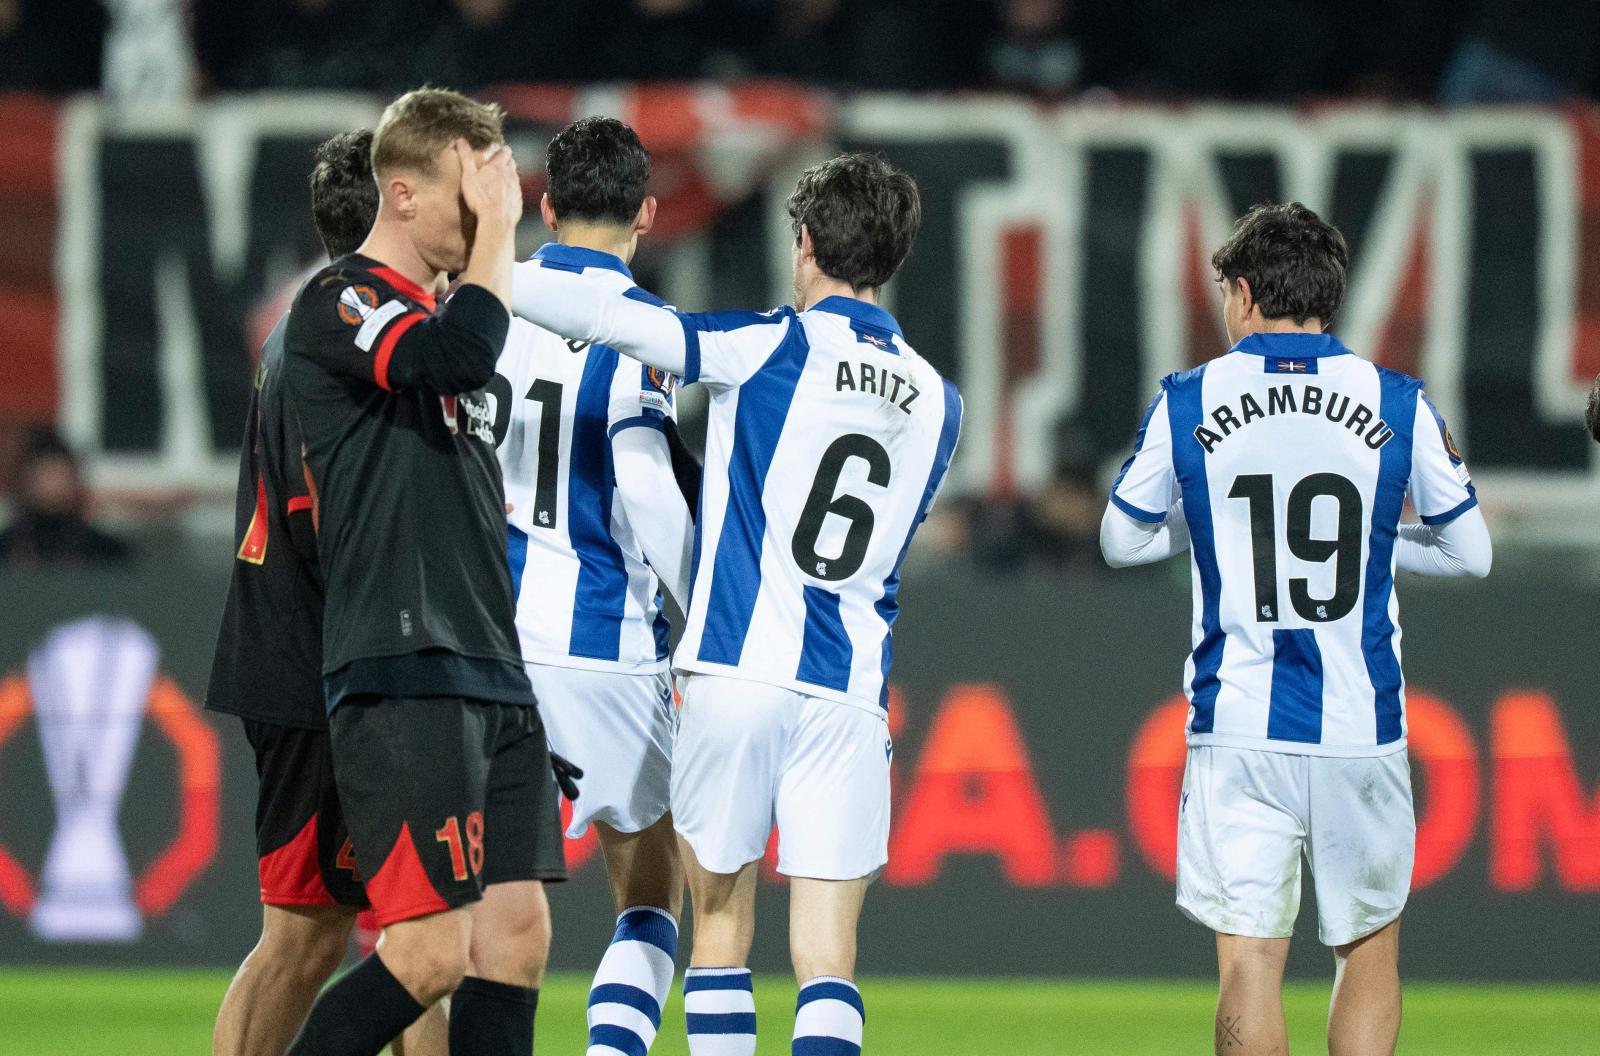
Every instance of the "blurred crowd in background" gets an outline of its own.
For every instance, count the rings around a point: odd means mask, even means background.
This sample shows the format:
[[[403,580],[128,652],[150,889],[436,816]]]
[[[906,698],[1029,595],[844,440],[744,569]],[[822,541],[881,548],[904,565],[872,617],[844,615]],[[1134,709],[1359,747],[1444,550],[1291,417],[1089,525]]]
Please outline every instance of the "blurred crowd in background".
[[[471,90],[506,83],[784,79],[835,91],[1003,91],[1047,101],[1211,98],[1272,104],[1345,97],[1436,104],[1551,103],[1600,94],[1600,0],[925,0],[0,0],[0,88],[63,95],[87,90],[135,106],[262,89],[400,91],[425,82]],[[970,553],[994,568],[1101,568],[1096,537],[1104,499],[1099,462],[1070,436],[1061,436],[1053,481],[1035,495],[952,496],[923,535],[928,550]],[[128,547],[89,526],[76,459],[54,434],[40,434],[0,469],[0,487],[10,500],[12,525],[0,538],[0,566],[129,559]]]
[[[839,90],[1011,90],[1055,100],[1101,91],[1134,98],[1193,96],[1277,102],[1328,96],[1366,96],[1459,104],[1519,101],[1548,102],[1600,92],[1600,4],[1592,0],[985,0],[0,0],[0,87],[59,92],[101,89],[118,96],[145,99],[266,88],[402,90],[423,81],[470,89],[501,82],[786,78]]]

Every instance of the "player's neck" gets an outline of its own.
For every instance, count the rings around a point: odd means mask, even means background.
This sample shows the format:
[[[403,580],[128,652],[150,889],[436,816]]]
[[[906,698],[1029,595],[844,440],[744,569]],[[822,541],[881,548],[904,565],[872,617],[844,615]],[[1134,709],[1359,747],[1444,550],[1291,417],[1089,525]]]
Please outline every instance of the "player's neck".
[[[397,272],[425,290],[434,290],[438,284],[441,274],[426,263],[409,240],[385,223],[381,216],[357,252]]]
[[[1239,335],[1239,340],[1255,334],[1270,334],[1303,333],[1320,335],[1325,331],[1321,320],[1316,318],[1307,319],[1304,323],[1296,323],[1294,319],[1289,317],[1271,319],[1258,316],[1246,320],[1244,332]]]
[[[874,305],[878,304],[878,290],[874,288],[853,288],[847,283],[818,273],[816,277],[796,290],[797,298],[796,308],[803,311],[812,307],[830,297],[840,297],[857,300]]]
[[[626,264],[630,264],[637,248],[637,233],[631,226],[621,229],[613,225],[586,224],[579,222],[566,222],[561,224],[557,237],[558,242],[563,245],[606,253],[617,257]]]

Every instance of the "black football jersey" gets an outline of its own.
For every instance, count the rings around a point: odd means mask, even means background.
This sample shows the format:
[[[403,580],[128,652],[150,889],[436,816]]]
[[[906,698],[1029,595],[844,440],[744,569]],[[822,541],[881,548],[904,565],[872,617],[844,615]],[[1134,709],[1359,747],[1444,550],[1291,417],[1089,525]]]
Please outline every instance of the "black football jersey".
[[[265,342],[252,393],[241,456],[235,519],[237,548],[206,699],[207,708],[273,724],[318,729],[326,727],[321,668],[323,596],[309,490],[303,468],[297,417],[287,409],[283,374],[285,320],[280,320]]]
[[[491,380],[510,319],[501,301],[482,287],[466,284],[437,312],[433,294],[374,260],[351,254],[315,274],[297,294],[285,334],[286,379],[303,438],[325,588],[322,665],[331,708],[343,692],[374,692],[392,695],[466,695],[531,704],[516,637],[501,472],[494,452],[493,413],[482,388]]]

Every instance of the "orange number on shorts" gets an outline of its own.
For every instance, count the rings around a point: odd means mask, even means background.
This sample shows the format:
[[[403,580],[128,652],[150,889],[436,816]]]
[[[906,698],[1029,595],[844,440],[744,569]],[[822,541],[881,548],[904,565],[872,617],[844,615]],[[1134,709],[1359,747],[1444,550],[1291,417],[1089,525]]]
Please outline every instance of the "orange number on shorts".
[[[463,881],[468,879],[467,864],[462,845],[459,821],[453,815],[435,834],[436,842],[444,842],[448,844],[451,858],[454,880]]]
[[[484,823],[481,812],[474,811],[468,815],[466,824],[467,848],[463,849],[460,824],[457,817],[451,816],[435,834],[436,842],[448,843],[450,852],[454,879],[458,881],[468,880],[468,866],[469,856],[473,874],[481,873],[484,853],[483,840]]]
[[[362,877],[356,860],[353,855],[353,849],[350,839],[346,838],[336,856],[336,867],[350,872],[354,880],[361,881]]]
[[[466,824],[469,858],[472,870],[476,874],[481,874],[484,861],[484,821],[482,813],[474,811],[468,815]]]

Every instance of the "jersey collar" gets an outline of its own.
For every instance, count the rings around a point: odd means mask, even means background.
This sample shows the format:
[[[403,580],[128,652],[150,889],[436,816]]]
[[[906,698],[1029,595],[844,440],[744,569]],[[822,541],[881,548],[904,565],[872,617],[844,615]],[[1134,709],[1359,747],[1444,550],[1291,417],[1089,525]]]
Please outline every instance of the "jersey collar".
[[[354,259],[364,268],[407,298],[420,304],[430,313],[436,309],[436,298],[434,293],[423,288],[394,269],[362,254],[354,253],[349,256]]]
[[[548,242],[533,254],[533,259],[564,270],[578,270],[589,268],[609,270],[620,274],[632,281],[633,277],[627,265],[618,257],[612,254],[587,248]]]
[[[869,327],[888,331],[903,340],[904,336],[900,326],[891,314],[881,307],[857,299],[834,295],[824,299],[811,306],[810,310],[820,311],[843,316]]]
[[[1291,333],[1254,333],[1242,339],[1229,350],[1265,357],[1283,359],[1309,359],[1351,354],[1350,350],[1331,334]]]

